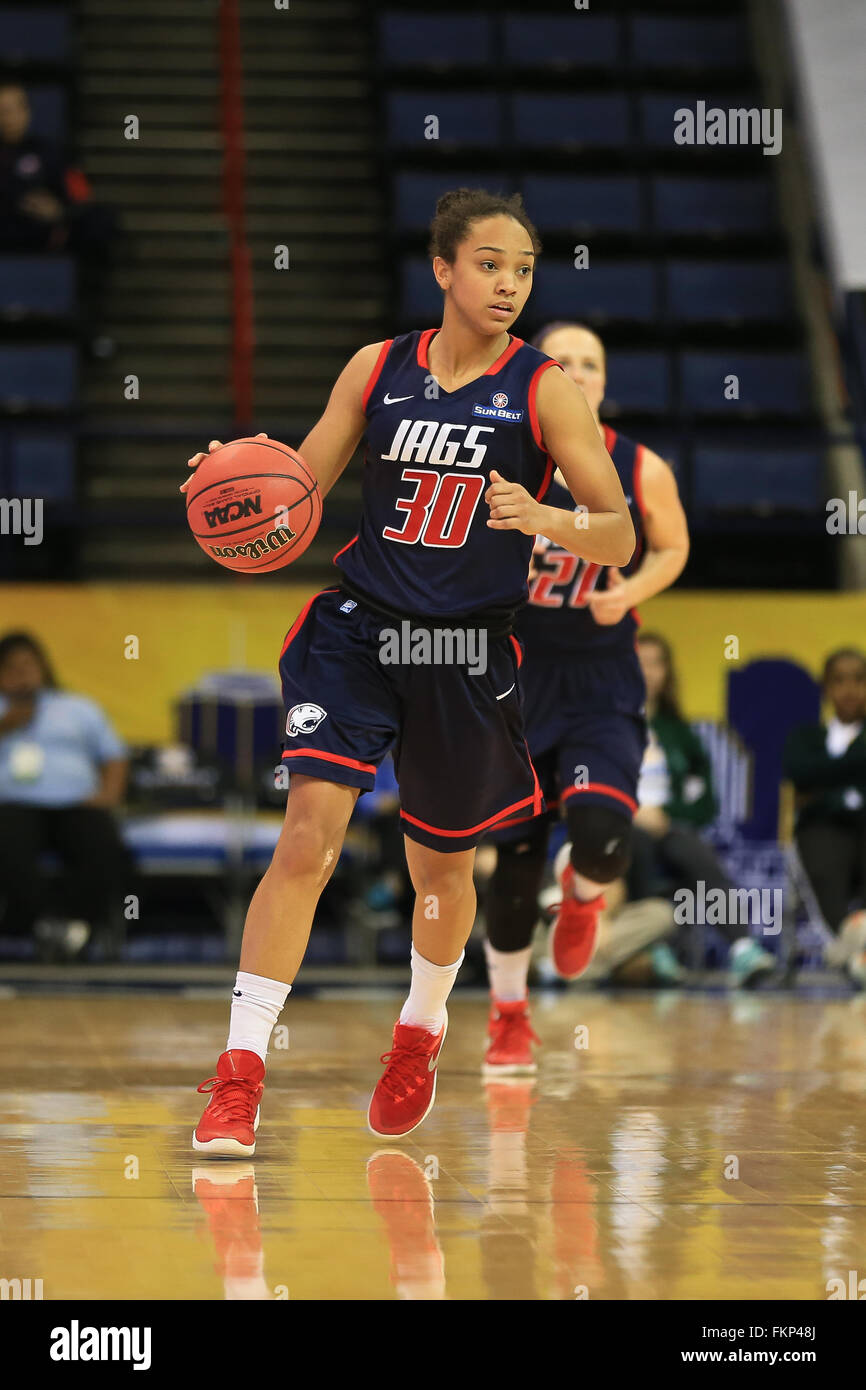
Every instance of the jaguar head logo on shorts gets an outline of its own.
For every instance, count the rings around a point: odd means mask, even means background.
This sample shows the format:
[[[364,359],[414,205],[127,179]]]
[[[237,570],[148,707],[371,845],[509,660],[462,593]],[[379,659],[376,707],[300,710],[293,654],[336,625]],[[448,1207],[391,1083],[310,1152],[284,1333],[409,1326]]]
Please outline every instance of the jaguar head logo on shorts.
[[[327,712],[320,706],[314,703],[302,703],[291,708],[288,713],[286,725],[286,733],[291,737],[297,737],[300,733],[308,734],[313,732],[327,716]]]

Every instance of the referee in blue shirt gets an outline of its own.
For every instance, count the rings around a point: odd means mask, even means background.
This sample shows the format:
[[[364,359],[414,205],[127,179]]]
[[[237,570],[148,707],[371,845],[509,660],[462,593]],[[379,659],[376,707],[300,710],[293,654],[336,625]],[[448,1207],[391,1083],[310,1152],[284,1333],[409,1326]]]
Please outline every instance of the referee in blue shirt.
[[[122,917],[124,877],[130,863],[113,814],[123,799],[128,767],[126,749],[102,711],[91,699],[59,689],[49,662],[39,643],[26,632],[11,632],[0,638],[0,930],[6,935],[34,932],[43,954],[75,955],[91,936],[109,942]],[[60,917],[52,908],[51,887],[40,870],[40,854],[51,849],[61,858],[65,871],[65,890]]]

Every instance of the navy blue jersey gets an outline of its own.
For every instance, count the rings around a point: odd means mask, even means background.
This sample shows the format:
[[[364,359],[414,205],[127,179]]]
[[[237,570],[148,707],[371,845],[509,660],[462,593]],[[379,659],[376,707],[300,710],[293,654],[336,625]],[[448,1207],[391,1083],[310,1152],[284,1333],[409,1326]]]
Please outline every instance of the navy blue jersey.
[[[487,527],[490,511],[483,499],[494,468],[507,480],[519,483],[539,500],[548,492],[554,463],[545,451],[537,418],[536,397],[541,374],[558,363],[511,334],[508,347],[482,376],[450,393],[439,387],[431,373],[427,353],[436,328],[404,334],[384,344],[362,398],[367,421],[362,514],[358,536],[334,558],[349,582],[374,600],[404,613],[441,617],[512,610],[524,603],[533,538],[515,530],[502,531]]]
[[[633,648],[638,619],[633,609],[616,624],[603,626],[596,623],[587,604],[592,593],[607,588],[607,567],[580,558],[550,542],[543,554],[535,559],[539,573],[529,586],[529,603],[520,614],[516,629],[526,651],[527,660],[534,662],[566,653],[599,653]],[[642,446],[604,426],[604,443],[618,472],[634,526],[636,543],[632,559],[620,569],[625,577],[633,573],[640,562],[644,536],[641,485]],[[575,505],[569,491],[554,480],[546,499],[547,505],[574,511]]]

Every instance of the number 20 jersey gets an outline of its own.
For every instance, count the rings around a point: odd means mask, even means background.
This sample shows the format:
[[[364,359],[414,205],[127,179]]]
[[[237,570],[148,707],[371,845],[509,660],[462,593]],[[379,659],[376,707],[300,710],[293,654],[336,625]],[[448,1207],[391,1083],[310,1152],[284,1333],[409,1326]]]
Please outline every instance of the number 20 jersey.
[[[358,535],[335,558],[350,584],[391,608],[410,614],[443,617],[517,609],[525,601],[533,536],[486,526],[491,512],[484,498],[493,469],[541,501],[549,489],[554,465],[543,445],[535,401],[542,373],[559,364],[512,334],[507,347],[483,375],[449,393],[432,377],[427,354],[437,328],[404,334],[384,343],[363,395],[367,421],[362,514]]]
[[[639,620],[633,608],[615,625],[598,625],[588,604],[593,593],[607,589],[608,567],[580,558],[542,538],[543,552],[537,559],[537,575],[529,587],[529,603],[520,615],[516,629],[526,653],[527,665],[548,659],[559,660],[566,655],[589,657],[632,651]],[[641,483],[643,446],[604,426],[604,443],[619,476],[635,530],[636,544],[632,557],[620,572],[626,578],[639,567],[644,547],[644,505]],[[572,511],[576,508],[569,492],[554,479],[546,504]]]

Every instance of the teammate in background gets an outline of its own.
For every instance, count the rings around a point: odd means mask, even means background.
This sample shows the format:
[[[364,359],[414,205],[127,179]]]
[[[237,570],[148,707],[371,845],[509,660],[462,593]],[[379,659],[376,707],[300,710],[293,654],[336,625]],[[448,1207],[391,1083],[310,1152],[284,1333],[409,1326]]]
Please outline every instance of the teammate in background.
[[[484,1067],[491,1072],[534,1071],[527,987],[531,947],[554,812],[565,816],[570,844],[554,866],[563,894],[549,941],[553,963],[562,978],[576,979],[592,958],[605,886],[622,877],[627,868],[638,777],[646,740],[645,687],[635,648],[636,605],[669,587],[684,569],[689,549],[687,524],[672,470],[658,455],[599,422],[606,381],[606,352],[598,335],[579,323],[555,322],[536,335],[535,345],[556,359],[581,390],[622,484],[638,540],[634,553],[624,566],[607,566],[563,546],[558,538],[539,533],[527,608],[519,616],[517,631],[526,652],[521,674],[528,747],[543,789],[546,811],[496,832],[497,864],[487,892],[485,944],[491,989],[490,1040]],[[557,469],[549,501],[560,508],[579,502],[575,520],[580,525],[582,499]]]
[[[432,270],[444,296],[442,326],[363,347],[340,374],[322,417],[299,447],[326,495],[367,435],[360,534],[338,555],[340,579],[310,600],[285,638],[280,665],[287,716],[286,762],[291,774],[284,826],[270,866],[256,890],[247,915],[227,1045],[213,1076],[198,1089],[213,1093],[192,1141],[197,1152],[252,1155],[269,1039],[305,952],[317,901],[337,861],[356,798],[373,787],[377,767],[393,747],[409,872],[415,893],[410,990],[367,1113],[371,1132],[386,1137],[408,1134],[426,1117],[435,1099],[436,1069],[447,1026],[446,1005],[475,915],[474,848],[491,825],[541,809],[541,794],[524,738],[517,680],[520,653],[511,631],[515,610],[525,600],[533,537],[543,531],[567,553],[599,566],[628,564],[635,535],[621,484],[582,394],[555,362],[510,333],[526,301],[540,242],[520,200],[462,188],[440,197],[431,229]],[[459,629],[484,661],[431,665],[385,663],[385,645],[407,620],[413,633]],[[567,510],[543,505],[556,460]],[[576,497],[589,509],[579,530],[572,514]],[[307,706],[303,723],[291,717],[300,704]]]

